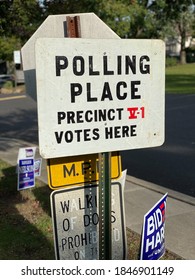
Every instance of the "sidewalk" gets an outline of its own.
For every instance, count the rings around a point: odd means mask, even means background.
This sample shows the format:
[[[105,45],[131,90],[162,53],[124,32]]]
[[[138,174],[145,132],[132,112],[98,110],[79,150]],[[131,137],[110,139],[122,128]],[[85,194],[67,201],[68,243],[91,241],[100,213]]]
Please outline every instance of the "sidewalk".
[[[163,195],[168,192],[165,233],[166,247],[169,250],[188,260],[195,260],[195,198],[182,194],[148,182],[135,178],[131,176],[127,176],[125,188],[125,196],[124,194],[125,202],[126,224],[127,227],[140,234],[142,229],[143,219],[144,216]],[[15,140],[17,139],[0,138],[0,158],[12,165],[16,165],[19,148],[29,147],[34,145],[23,141]],[[46,164],[43,159],[42,175],[38,178],[47,184]],[[38,152],[35,158],[39,158]]]

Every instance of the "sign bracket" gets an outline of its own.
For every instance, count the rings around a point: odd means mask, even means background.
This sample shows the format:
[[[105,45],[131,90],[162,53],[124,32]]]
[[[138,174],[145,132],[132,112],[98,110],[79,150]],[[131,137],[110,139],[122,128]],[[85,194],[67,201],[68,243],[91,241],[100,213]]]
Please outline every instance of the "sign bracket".
[[[80,18],[81,17],[77,16],[72,17],[68,16],[66,17],[67,25],[67,37],[72,38],[81,38],[81,33],[80,22]]]

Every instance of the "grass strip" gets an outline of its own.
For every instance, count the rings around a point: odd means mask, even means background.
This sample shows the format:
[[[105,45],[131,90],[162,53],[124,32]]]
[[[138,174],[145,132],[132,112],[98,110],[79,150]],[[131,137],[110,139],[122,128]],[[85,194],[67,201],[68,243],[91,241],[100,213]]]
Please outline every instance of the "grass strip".
[[[178,64],[178,65],[166,68],[166,80],[165,89],[166,93],[183,94],[195,94],[195,63],[191,63],[182,65]]]

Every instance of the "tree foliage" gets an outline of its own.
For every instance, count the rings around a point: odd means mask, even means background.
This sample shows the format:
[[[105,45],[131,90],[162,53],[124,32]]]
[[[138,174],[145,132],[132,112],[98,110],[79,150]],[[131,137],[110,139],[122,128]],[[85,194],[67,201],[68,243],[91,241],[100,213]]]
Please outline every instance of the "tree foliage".
[[[181,63],[185,63],[185,43],[188,35],[193,35],[195,24],[195,8],[193,4],[192,5],[192,0],[160,0],[158,1],[152,1],[150,8],[156,16],[158,20],[161,25],[161,32],[164,36],[173,38],[177,39],[181,47],[180,50],[180,59]]]
[[[37,0],[24,0],[26,1],[19,0],[5,1],[1,1],[0,4],[0,59],[13,60],[13,51],[20,48],[25,43],[38,27],[42,21],[43,13],[42,15],[42,10]]]
[[[65,14],[78,13],[82,13],[91,12],[98,13],[99,5],[99,3],[102,1],[96,0],[73,0],[75,1],[67,0],[44,0],[42,1],[44,8],[45,6],[45,16],[47,16],[53,14]]]
[[[14,49],[19,48],[31,37],[33,33],[48,15],[55,14],[67,14],[93,12],[98,16],[112,29],[122,38],[156,38],[175,37],[180,38],[181,48],[181,55],[185,48],[186,36],[194,33],[195,22],[194,17],[194,7],[191,0],[105,0],[36,0],[8,0],[4,1],[0,1],[0,59],[11,59],[12,54]]]

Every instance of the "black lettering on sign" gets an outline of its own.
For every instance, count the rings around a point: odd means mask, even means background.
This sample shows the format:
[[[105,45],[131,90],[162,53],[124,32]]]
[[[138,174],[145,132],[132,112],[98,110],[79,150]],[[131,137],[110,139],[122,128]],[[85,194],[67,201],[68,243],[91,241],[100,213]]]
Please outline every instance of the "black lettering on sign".
[[[126,99],[127,95],[127,92],[125,92],[121,93],[121,87],[126,88],[127,88],[127,86],[126,82],[121,82],[123,81],[119,82],[118,82],[116,86],[116,95],[119,100],[123,100]]]
[[[100,137],[99,133],[99,129],[98,128],[94,128],[92,132],[93,132],[93,136],[92,139],[94,140],[98,140]]]
[[[144,62],[144,60],[149,61],[150,61],[150,58],[146,55],[145,55],[141,57],[140,60],[140,72],[143,74],[150,74],[150,65],[148,64],[145,65]]]
[[[105,82],[102,94],[101,101],[104,101],[107,97],[109,100],[113,100],[109,84],[108,82]]]
[[[113,109],[109,109],[107,112],[108,117],[108,121],[109,119],[110,121],[115,119],[115,115],[113,114],[115,114],[115,110]]]
[[[57,123],[60,124],[64,123],[71,124],[77,123],[92,122],[92,121],[97,122],[105,121],[110,120],[108,121],[121,120],[122,118],[122,114],[123,108],[118,108],[114,109],[110,108],[112,109],[100,109],[96,110],[76,111],[57,112]],[[57,142],[61,143],[62,135],[57,133],[56,136]],[[93,134],[97,136],[98,131],[97,127],[95,130],[94,128]],[[141,107],[140,110],[142,109]]]
[[[65,179],[67,176],[67,175],[70,176],[77,176],[76,171],[75,164],[74,162],[68,170],[68,167],[65,165],[63,165],[63,173]]]
[[[97,244],[98,239],[97,232],[98,231],[92,231],[92,232],[77,234],[76,235],[72,237],[73,236],[69,236],[67,237],[62,239],[61,245],[62,251],[69,250],[74,248],[74,249],[82,246],[86,246],[92,244]]]
[[[139,88],[135,87],[141,84],[141,81],[132,81],[131,84],[131,99],[141,99],[141,95],[136,95],[137,91],[138,93],[138,89]]]
[[[128,75],[129,75],[130,71],[129,73],[129,69],[131,69],[131,72],[134,74],[136,74],[136,57],[134,54],[131,59],[129,56],[125,56],[126,61],[125,62],[125,66],[126,66],[125,70],[125,74]]]
[[[103,75],[101,76],[112,75],[116,74],[119,75],[125,74],[124,75],[136,74],[138,72],[142,74],[150,74],[150,65],[146,62],[150,62],[150,58],[146,55],[142,55],[140,58],[135,55],[130,56],[126,55],[123,56],[119,55],[114,58],[109,56],[103,55],[101,59],[93,56],[88,56],[88,60],[81,56],[75,56],[70,59],[72,71],[75,76],[83,76],[88,71],[88,76],[96,76]],[[55,60],[56,76],[61,76],[61,72],[67,68],[70,67],[68,59],[66,56],[55,56]],[[102,62],[98,70],[94,65],[94,59],[98,59],[98,66],[100,61]],[[114,61],[114,65],[110,64]]]
[[[76,198],[71,200],[63,201],[60,202],[63,213],[70,212],[92,208],[96,207],[97,209],[97,196],[95,195],[96,196],[86,194],[84,197],[76,199]]]
[[[98,140],[100,136],[98,127],[93,129],[94,130],[89,129],[69,131],[59,131],[54,132],[57,143],[59,144],[63,143],[62,142],[63,139],[66,143],[77,142],[85,141]]]
[[[97,97],[92,97],[91,94],[91,83],[87,83],[87,102],[92,102],[97,101]]]
[[[130,126],[121,126],[109,127],[105,127],[105,139],[121,138],[128,137],[132,137],[137,136],[136,131],[136,125],[132,125]]]
[[[108,57],[104,55],[103,58],[103,63],[104,75],[114,75],[114,71],[113,70],[109,70],[108,67]]]
[[[58,112],[57,114],[58,124],[61,124],[61,121],[65,119],[66,115],[65,112]]]
[[[64,231],[68,231],[70,228],[70,223],[69,218],[68,220],[67,218],[63,220],[62,227]]]
[[[115,223],[116,222],[115,211],[112,210],[111,213],[111,223]]]
[[[96,196],[88,195],[84,196],[86,197],[85,203],[86,201],[86,207],[89,208],[93,208],[94,206],[97,207],[97,199],[96,201],[97,197]]]
[[[97,71],[94,71],[93,66],[93,56],[89,56],[89,75],[93,76],[96,75],[100,75],[100,72],[96,70]]]
[[[67,113],[67,123],[76,123],[75,118],[75,112],[74,111],[70,111],[68,112]]]
[[[64,135],[65,139],[66,142],[69,143],[73,141],[73,132],[71,131],[66,131]]]
[[[66,246],[67,242],[66,238],[63,238],[61,241],[61,245],[62,251],[65,251]]]
[[[93,122],[91,121],[98,122],[110,120],[111,121],[117,120],[121,120],[122,118],[122,111],[125,109],[121,108],[111,109],[113,108],[109,109],[101,109],[97,110],[77,111],[73,112],[73,111],[62,112],[58,112],[57,114],[58,124],[60,124],[65,121],[65,123],[70,124],[70,123],[74,123]]]
[[[82,175],[86,174],[91,168],[91,163],[89,162],[83,162],[81,165]]]
[[[121,56],[117,56],[117,74],[120,75],[122,74],[122,63]]]
[[[77,260],[85,260],[86,259],[85,256],[85,249],[77,251],[74,252],[74,259]]]
[[[85,61],[83,57],[81,56],[75,56],[73,59],[73,73],[77,76],[82,76],[84,74],[85,70]]]
[[[80,142],[81,140],[81,136],[82,130],[75,130],[75,132],[77,139],[76,137],[77,142]]]
[[[61,143],[64,135],[64,138],[65,142],[69,143],[73,141],[73,136],[74,136],[72,131],[67,131],[65,132],[61,131],[59,132],[54,132],[55,134],[56,140],[58,144],[62,144]]]
[[[68,212],[67,213],[69,212],[70,204],[70,200],[67,201],[69,202],[63,201],[63,204],[62,201],[60,203],[63,214],[64,213]]]
[[[75,97],[80,95],[82,92],[82,85],[78,83],[72,83],[70,84],[71,94],[71,103],[75,103]]]
[[[83,223],[84,227],[87,227],[92,224],[95,225],[97,225],[99,222],[99,217],[98,213],[94,213],[91,215],[85,214],[83,217]]]
[[[85,129],[84,132],[84,141],[91,141],[90,132],[92,131],[89,129]]]
[[[57,56],[55,57],[56,71],[56,76],[61,76],[61,70],[63,70],[67,68],[68,66],[68,61],[67,57],[63,56]]]
[[[114,98],[120,100],[124,100],[128,98],[129,97],[132,99],[141,99],[141,95],[137,93],[139,89],[138,87],[141,83],[141,81],[137,80],[135,81],[130,81],[128,84],[124,81],[120,81],[116,83],[113,89],[112,88],[112,83],[110,86],[109,82],[104,82],[102,86],[102,92],[99,92],[99,88],[98,90],[99,96],[93,96],[92,93],[96,93],[97,95],[97,89],[92,88],[93,84],[89,83],[82,85],[78,83],[71,83],[70,85],[71,103],[75,103],[76,101],[76,97],[78,97],[82,94],[84,94],[86,99],[86,102],[92,102],[103,101],[107,100],[108,101],[112,101]]]
[[[60,144],[62,142],[63,132],[64,131],[59,131],[61,132],[55,132],[56,139],[58,144]]]
[[[83,123],[84,122],[83,117],[83,115],[84,111],[77,111],[76,114],[76,123]],[[74,114],[76,113],[74,112],[73,112]]]

